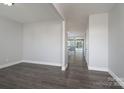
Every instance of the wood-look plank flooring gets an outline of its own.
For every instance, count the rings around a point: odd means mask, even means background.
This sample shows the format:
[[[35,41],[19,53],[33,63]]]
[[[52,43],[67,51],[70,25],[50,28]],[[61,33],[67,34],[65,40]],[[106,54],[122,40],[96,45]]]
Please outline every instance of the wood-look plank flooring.
[[[74,56],[70,56],[70,60],[70,64],[68,70],[64,72],[62,72],[60,67],[51,66],[36,64],[26,63],[22,63],[12,66],[2,69],[0,69],[0,88],[3,89],[109,89],[113,88],[116,89],[121,88],[113,78],[106,72],[94,71],[88,70],[87,65],[84,59],[83,58],[81,63],[81,57],[79,58],[73,55]],[[73,58],[73,61],[71,61],[72,60]],[[74,58],[75,57],[77,58]]]

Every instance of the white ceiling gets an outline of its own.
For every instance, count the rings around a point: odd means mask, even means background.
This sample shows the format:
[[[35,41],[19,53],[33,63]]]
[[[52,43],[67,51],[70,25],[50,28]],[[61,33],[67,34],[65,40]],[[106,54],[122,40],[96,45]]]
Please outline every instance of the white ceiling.
[[[88,23],[88,17],[90,14],[101,13],[107,12],[115,5],[111,3],[56,3],[55,5],[57,6],[63,15],[67,22],[67,27],[68,29],[66,30],[73,32],[80,32],[78,33],[85,31]]]
[[[0,4],[0,16],[6,17],[10,19],[14,20],[21,23],[26,23],[37,22],[43,20],[59,20],[61,19],[57,12],[53,6],[52,4],[44,3],[16,3],[12,6],[8,6],[1,3]]]
[[[88,16],[91,14],[107,12],[114,6],[114,4],[108,3],[109,4],[105,3],[55,3],[54,5],[58,6],[57,7],[63,15],[67,22],[67,31],[71,32],[76,32],[74,33],[75,34],[71,33],[71,35],[83,35],[83,31],[85,31],[88,23]],[[62,20],[60,16],[57,12],[55,8],[52,4],[48,3],[16,3],[12,6],[10,7],[1,3],[0,4],[0,16],[6,17],[10,19],[14,20],[21,23],[29,23],[47,20]]]

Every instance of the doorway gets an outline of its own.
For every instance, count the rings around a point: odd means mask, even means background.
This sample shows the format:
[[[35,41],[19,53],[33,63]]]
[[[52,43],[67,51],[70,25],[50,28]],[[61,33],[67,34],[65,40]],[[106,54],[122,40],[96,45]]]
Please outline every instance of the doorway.
[[[76,65],[81,64],[82,64],[84,53],[84,39],[77,37],[73,37],[75,38],[69,38],[67,43],[69,44],[67,44],[68,48],[68,60],[69,58],[68,62],[69,60],[69,64],[78,64]]]

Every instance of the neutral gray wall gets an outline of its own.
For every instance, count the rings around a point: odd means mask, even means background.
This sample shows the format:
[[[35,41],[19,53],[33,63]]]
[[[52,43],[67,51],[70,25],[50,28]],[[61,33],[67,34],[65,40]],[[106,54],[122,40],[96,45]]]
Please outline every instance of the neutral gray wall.
[[[44,22],[33,23],[25,24],[23,26],[23,60],[27,61],[25,62],[30,62],[37,63],[53,65],[57,65],[61,66],[62,58],[62,23],[60,22],[54,21],[56,22],[52,21],[44,21],[46,22],[42,21]]]
[[[116,6],[110,11],[109,16],[109,69],[114,73],[120,78],[124,78],[124,4],[116,4]]]
[[[22,25],[20,23],[10,20],[6,18],[0,17],[0,66],[9,64],[14,63],[21,60],[22,54]]]
[[[106,13],[99,13],[101,14],[96,14],[90,15],[89,20],[89,68],[99,70],[107,71],[108,69],[108,14]]]
[[[61,66],[62,62],[62,22],[58,21],[46,21],[34,23],[22,24],[15,21],[11,20],[7,18],[0,17],[0,66],[1,68],[15,63],[19,61],[27,61],[44,64]]]

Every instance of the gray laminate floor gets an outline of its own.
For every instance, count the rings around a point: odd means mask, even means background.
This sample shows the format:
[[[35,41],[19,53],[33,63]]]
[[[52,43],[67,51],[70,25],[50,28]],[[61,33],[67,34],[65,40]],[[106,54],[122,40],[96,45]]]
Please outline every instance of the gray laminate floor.
[[[81,57],[72,55],[71,57],[70,55],[70,64],[68,70],[64,72],[62,72],[60,67],[49,66],[45,65],[36,64],[26,63],[22,63],[12,66],[2,69],[0,69],[0,88],[3,89],[7,88],[8,89],[100,89],[117,88],[121,88],[118,84],[107,72],[95,71],[88,70],[87,65],[84,59],[81,59]],[[75,62],[74,60],[75,58]]]

